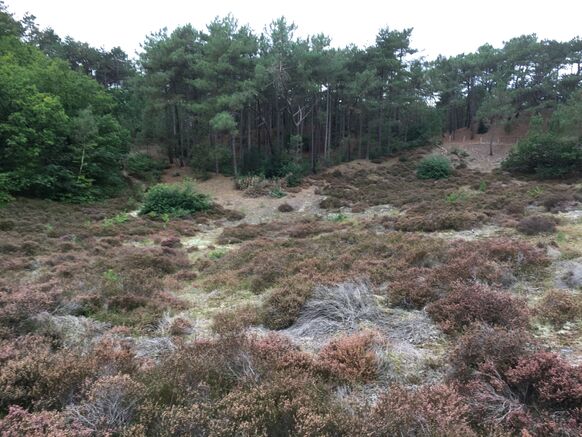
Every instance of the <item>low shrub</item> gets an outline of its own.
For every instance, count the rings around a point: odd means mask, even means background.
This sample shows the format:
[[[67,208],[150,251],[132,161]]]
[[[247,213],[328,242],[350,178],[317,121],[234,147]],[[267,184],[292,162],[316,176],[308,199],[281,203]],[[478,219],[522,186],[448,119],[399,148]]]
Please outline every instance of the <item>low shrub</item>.
[[[213,316],[211,330],[221,336],[237,335],[242,333],[247,328],[260,322],[260,316],[257,308],[249,305],[245,305],[235,309],[220,311]]]
[[[527,404],[538,403],[548,408],[566,408],[571,409],[582,408],[582,367],[574,367],[554,353],[544,352],[539,352],[529,356],[522,357],[514,367],[505,373],[508,381],[519,394],[523,402]]]
[[[432,385],[430,386],[422,386],[417,389],[405,388],[398,386],[393,386],[385,393],[381,397],[373,409],[367,422],[367,431],[365,435],[384,436],[394,435],[407,436],[420,436],[424,437],[441,436],[468,437],[476,435],[469,426],[469,409],[465,401],[455,388],[445,385]]]
[[[582,294],[569,292],[564,290],[550,290],[545,294],[537,305],[535,310],[536,314],[540,319],[557,327],[561,327],[568,322],[575,322],[582,318]]]
[[[278,206],[278,211],[286,213],[288,212],[292,212],[294,209],[292,206],[287,203],[284,203]]]
[[[422,159],[417,167],[416,174],[419,179],[441,179],[448,178],[452,172],[452,168],[449,159],[441,155],[431,155]]]
[[[255,188],[264,181],[264,177],[260,175],[247,175],[238,177],[235,181],[235,189],[243,191],[249,189]]]
[[[349,416],[335,405],[330,396],[325,394],[325,390],[320,381],[308,376],[294,376],[277,374],[266,380],[255,384],[238,387],[223,398],[218,405],[218,415],[221,420],[214,422],[212,435],[232,436],[236,435],[255,436],[328,436],[347,435],[344,426]]]
[[[558,193],[554,194],[550,194],[544,197],[541,202],[545,209],[549,212],[558,212],[562,210],[564,205],[573,200],[573,196],[565,193]]]
[[[397,272],[389,286],[388,292],[391,305],[411,309],[421,309],[426,305],[438,299],[442,294],[442,290],[438,287],[434,277],[434,271],[428,268],[414,267]]]
[[[314,284],[306,278],[299,279],[296,277],[291,280],[286,281],[272,291],[267,297],[262,307],[262,319],[265,326],[270,329],[283,329],[292,325],[298,317],[305,302],[312,292]]]
[[[459,338],[454,348],[449,355],[449,359],[453,372],[454,377],[462,381],[467,381],[486,363],[491,363],[500,372],[504,372],[517,364],[519,358],[530,352],[534,347],[533,337],[524,330],[514,330],[498,327],[494,327],[484,324],[475,324],[469,331]]]
[[[0,434],[5,437],[20,437],[24,436],[31,437],[89,437],[94,435],[92,430],[83,426],[77,422],[70,420],[65,413],[54,411],[44,411],[31,413],[19,406],[11,406],[6,417],[0,419]]]
[[[522,233],[528,235],[547,234],[556,232],[556,220],[552,217],[541,215],[537,215],[535,216],[531,216],[525,217],[519,221],[517,226],[517,230]]]
[[[502,168],[509,171],[517,173],[533,174],[541,178],[559,178],[564,177],[578,173],[582,167],[582,148],[577,141],[561,137],[551,132],[546,133],[534,132],[520,141],[502,164]]]
[[[381,341],[373,332],[363,332],[348,336],[340,337],[333,340],[323,347],[319,353],[318,360],[318,367],[324,374],[331,378],[340,382],[349,383],[365,383],[374,380],[378,374],[378,360],[374,348]]]
[[[450,211],[439,211],[424,213],[408,213],[395,219],[394,224],[394,229],[407,232],[431,232],[447,230],[453,230],[458,231],[470,229],[482,224],[487,220],[487,216],[483,214],[467,211],[458,211],[452,210]]]
[[[209,197],[196,191],[191,183],[187,183],[183,185],[159,184],[151,188],[146,192],[143,205],[140,211],[140,215],[151,214],[162,216],[164,215],[177,216],[186,216],[197,212],[209,210],[212,205]]]
[[[505,292],[495,291],[484,285],[476,284],[466,284],[458,283],[453,286],[453,290],[445,297],[438,300],[427,307],[427,313],[438,323],[445,332],[452,333],[458,333],[463,331],[473,323],[478,322],[484,323],[494,326],[509,328],[521,328],[526,326],[528,322],[528,310],[525,302]]]

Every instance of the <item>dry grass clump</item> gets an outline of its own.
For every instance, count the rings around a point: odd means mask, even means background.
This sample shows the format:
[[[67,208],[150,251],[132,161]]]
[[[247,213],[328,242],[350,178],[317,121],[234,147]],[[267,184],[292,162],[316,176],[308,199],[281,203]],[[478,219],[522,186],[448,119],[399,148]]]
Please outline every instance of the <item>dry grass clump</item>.
[[[75,422],[99,435],[104,435],[120,432],[133,421],[144,393],[144,386],[127,375],[115,375],[113,376],[105,376],[98,379],[88,387],[82,401],[76,404],[69,405],[66,410],[67,414]]]
[[[559,328],[568,323],[582,320],[582,294],[558,289],[546,292],[535,308],[535,313],[538,318]]]
[[[315,288],[311,296],[302,306],[299,316],[293,325],[287,332],[294,336],[310,336],[320,339],[324,339],[339,332],[353,332],[358,330],[361,323],[380,324],[383,318],[369,284],[352,282],[347,282],[331,286],[320,285]]]

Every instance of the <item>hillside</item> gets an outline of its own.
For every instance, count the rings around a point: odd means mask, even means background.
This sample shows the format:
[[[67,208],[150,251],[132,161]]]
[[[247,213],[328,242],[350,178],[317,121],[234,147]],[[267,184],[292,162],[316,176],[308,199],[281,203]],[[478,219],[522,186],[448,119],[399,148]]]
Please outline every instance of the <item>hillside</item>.
[[[62,413],[27,413],[13,406],[3,426],[31,427],[34,420],[50,421],[52,427],[78,435],[91,429],[121,430],[129,436],[146,426],[158,435],[276,435],[291,426],[300,435],[380,435],[415,432],[421,422],[440,435],[481,435],[483,429],[512,432],[526,428],[536,435],[549,426],[568,436],[577,433],[576,419],[582,358],[582,188],[580,184],[519,180],[502,173],[486,173],[460,168],[448,179],[419,181],[413,172],[423,151],[378,162],[356,161],[333,168],[273,197],[273,188],[238,190],[222,175],[198,183],[198,190],[212,195],[217,206],[191,217],[165,221],[135,214],[140,205],[119,199],[83,206],[20,198],[0,211],[0,318],[1,330],[0,405],[31,406],[34,412],[61,405]],[[188,175],[170,168],[162,178],[176,182]],[[555,229],[539,229],[536,221],[557,224]],[[280,205],[289,205],[291,212],[281,212]]]

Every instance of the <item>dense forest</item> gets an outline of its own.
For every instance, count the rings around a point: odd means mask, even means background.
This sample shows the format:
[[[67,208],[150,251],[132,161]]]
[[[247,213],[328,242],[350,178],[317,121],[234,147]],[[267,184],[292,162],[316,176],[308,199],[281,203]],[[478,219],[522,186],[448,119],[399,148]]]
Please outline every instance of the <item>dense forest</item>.
[[[473,53],[426,62],[409,43],[412,30],[380,29],[373,47],[331,48],[329,38],[321,34],[302,39],[294,36],[296,26],[279,17],[259,36],[231,16],[216,19],[202,31],[185,24],[170,33],[165,30],[147,36],[137,59],[131,59],[119,48],[106,51],[67,37],[62,39],[51,29],[40,30],[31,14],[18,21],[1,5],[1,25],[0,189],[5,198],[10,193],[74,200],[98,198],[115,192],[123,185],[122,168],[129,152],[145,144],[162,145],[170,163],[189,165],[203,173],[210,170],[230,174],[262,174],[268,177],[317,171],[321,167],[352,159],[384,156],[398,150],[437,142],[443,133],[463,127],[483,134],[492,123],[502,122],[509,133],[517,118],[565,107],[556,127],[575,137],[580,133],[579,120],[582,42],[578,37],[566,42],[539,39],[534,35],[517,36],[498,49],[486,44]]]

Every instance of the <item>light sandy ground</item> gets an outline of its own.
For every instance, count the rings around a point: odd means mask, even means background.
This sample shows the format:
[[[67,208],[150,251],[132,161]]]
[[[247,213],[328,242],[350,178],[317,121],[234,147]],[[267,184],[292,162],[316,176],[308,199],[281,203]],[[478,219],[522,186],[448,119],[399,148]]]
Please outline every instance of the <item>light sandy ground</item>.
[[[315,194],[315,187],[311,186],[296,193],[289,193],[283,198],[262,197],[254,198],[246,197],[242,191],[235,189],[232,179],[224,176],[218,175],[206,181],[198,182],[197,186],[200,191],[211,196],[217,203],[226,208],[235,210],[244,213],[245,217],[242,221],[243,223],[254,224],[264,223],[275,220],[283,220],[290,221],[320,213],[319,204],[325,197]],[[285,203],[291,205],[295,211],[288,213],[278,212],[278,207]]]

